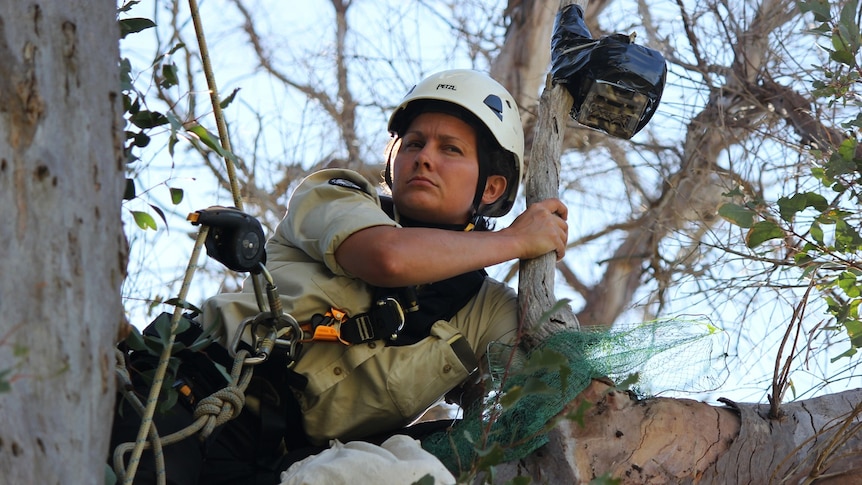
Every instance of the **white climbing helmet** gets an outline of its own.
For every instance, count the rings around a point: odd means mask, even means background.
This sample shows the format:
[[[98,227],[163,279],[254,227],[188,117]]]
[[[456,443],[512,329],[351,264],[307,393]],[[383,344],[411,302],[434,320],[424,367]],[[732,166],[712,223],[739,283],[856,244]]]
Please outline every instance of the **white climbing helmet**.
[[[524,133],[518,107],[512,95],[500,84],[486,74],[466,68],[439,72],[426,78],[413,87],[402,100],[389,119],[388,128],[389,132],[395,135],[402,135],[415,115],[422,111],[421,104],[428,101],[441,101],[451,103],[462,108],[472,114],[485,126],[504,152],[511,154],[511,162],[515,171],[512,179],[508,180],[507,192],[498,203],[494,204],[481,215],[492,217],[499,217],[509,212],[517,195],[523,176]],[[390,183],[390,169],[388,159],[385,174]],[[418,111],[414,113],[410,108],[420,104]],[[484,180],[480,180],[481,189],[484,189]]]

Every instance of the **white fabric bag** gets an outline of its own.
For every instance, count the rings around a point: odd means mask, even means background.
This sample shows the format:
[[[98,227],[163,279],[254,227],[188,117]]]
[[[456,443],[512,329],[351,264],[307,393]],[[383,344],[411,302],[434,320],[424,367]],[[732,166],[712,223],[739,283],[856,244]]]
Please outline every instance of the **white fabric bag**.
[[[394,435],[378,446],[368,442],[356,441],[345,443],[333,440],[330,448],[293,464],[281,474],[281,485],[410,485],[429,475],[433,477],[435,485],[451,485],[456,483],[455,478],[437,458],[423,449],[418,441],[405,435]]]

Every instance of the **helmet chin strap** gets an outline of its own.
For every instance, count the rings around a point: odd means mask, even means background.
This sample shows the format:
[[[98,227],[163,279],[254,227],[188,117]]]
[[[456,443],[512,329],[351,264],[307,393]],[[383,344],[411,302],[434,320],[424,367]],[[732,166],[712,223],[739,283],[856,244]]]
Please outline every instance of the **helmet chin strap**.
[[[476,225],[478,221],[482,216],[479,212],[489,173],[490,162],[487,153],[481,151],[478,156],[478,161],[479,169],[477,186],[472,206],[471,224]]]

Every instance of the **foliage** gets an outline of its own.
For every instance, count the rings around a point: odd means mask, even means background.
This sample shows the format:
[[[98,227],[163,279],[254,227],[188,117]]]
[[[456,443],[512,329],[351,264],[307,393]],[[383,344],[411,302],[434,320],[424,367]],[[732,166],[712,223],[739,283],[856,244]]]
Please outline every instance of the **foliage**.
[[[217,137],[193,120],[183,123],[181,115],[170,105],[162,110],[151,108],[149,103],[163,99],[158,93],[179,87],[178,69],[171,56],[186,47],[181,42],[173,45],[167,52],[158,54],[145,69],[136,72],[129,58],[121,59],[121,87],[126,120],[124,152],[127,169],[126,189],[123,197],[125,205],[139,229],[159,229],[154,214],[168,227],[165,209],[148,194],[157,187],[167,187],[170,203],[175,207],[182,202],[185,195],[183,189],[171,185],[170,178],[140,193],[136,190],[140,184],[137,178],[146,168],[139,157],[139,152],[150,146],[153,136],[168,134],[168,154],[173,158],[175,147],[181,137],[192,142],[192,146],[202,150],[210,150],[224,157],[233,156],[222,149]],[[130,327],[130,332],[123,343],[130,354],[145,355],[156,361],[168,350],[169,357],[159,393],[158,411],[165,412],[176,404],[179,394],[174,386],[181,364],[178,354],[185,351],[195,352],[211,344],[215,339],[210,332],[185,334],[193,325],[187,318],[180,318],[173,329],[171,314],[161,313],[142,333],[137,327]],[[157,27],[151,19],[127,16],[138,1],[133,0],[125,3],[118,9],[121,38]],[[156,368],[142,370],[127,364],[128,371],[135,373],[149,386],[154,384]],[[163,303],[197,312],[201,311],[192,305],[177,298]],[[109,468],[106,472],[106,484],[117,480]],[[184,335],[194,337],[190,342],[172,338]],[[214,364],[227,381],[229,377],[221,366]],[[144,210],[129,208],[136,201]],[[151,305],[162,303],[159,297]],[[143,75],[147,72],[151,73],[148,78]],[[151,94],[154,88],[158,94]],[[137,87],[140,82],[144,88]]]
[[[150,145],[152,132],[170,123],[170,119],[164,113],[148,108],[145,93],[134,86],[136,78],[131,61],[127,58],[123,58],[120,63],[121,77],[121,92],[123,97],[124,117],[126,121],[125,134],[124,155],[130,176],[126,180],[126,186],[123,197],[124,201],[131,201],[145,196],[137,192],[134,174],[134,165],[139,159],[136,152]],[[178,45],[167,54],[156,57],[150,66],[154,78],[160,77],[156,83],[159,88],[166,89],[177,84],[176,66],[168,57],[183,46]],[[128,35],[142,32],[157,26],[152,20],[138,17],[119,18],[121,39],[125,39]],[[143,230],[151,229],[156,231],[157,225],[155,218],[147,211],[129,209],[136,224]],[[167,220],[163,210],[156,204],[148,202],[149,208],[167,225]],[[134,0],[123,4],[119,9],[119,15],[128,14],[139,1]],[[181,189],[170,188],[172,201],[182,201]],[[160,66],[161,76],[156,75]]]
[[[162,186],[167,188],[170,202],[174,207],[181,203],[185,195],[183,189],[172,185],[169,179],[140,193],[137,188],[141,184],[135,177],[141,172],[139,151],[148,147],[154,136],[166,134],[168,138],[167,147],[169,156],[174,157],[177,143],[182,139],[189,141],[192,146],[201,153],[215,153],[223,158],[236,162],[235,155],[222,147],[219,138],[193,119],[184,120],[184,115],[177,110],[175,105],[167,105],[165,109],[157,109],[150,106],[153,101],[164,98],[163,93],[180,87],[179,70],[172,57],[186,47],[184,43],[176,42],[166,52],[157,54],[145,68],[137,70],[128,57],[121,60],[121,87],[126,120],[124,154],[128,169],[124,201],[140,200],[146,210],[128,209],[139,228],[157,230],[158,226],[154,213],[167,227],[168,223],[164,208],[151,197],[146,197],[150,191]],[[140,33],[156,27],[156,23],[149,19],[138,17],[125,17],[139,1],[134,0],[126,3],[118,10],[122,17],[119,22],[123,39],[132,34]],[[222,108],[228,106],[237,95],[236,91],[219,103]]]
[[[170,344],[170,358],[160,394],[159,410],[163,412],[172,408],[178,397],[177,390],[173,387],[181,361],[177,354],[185,350],[196,352],[212,344],[216,339],[210,331],[205,331],[195,337],[190,344],[176,339],[171,343],[170,337],[172,333],[171,324],[172,316],[167,313],[161,313],[143,333],[133,326],[129,335],[124,341],[130,351],[146,353],[157,359],[161,357],[164,350]],[[180,335],[189,330],[192,324],[187,318],[180,318],[173,332],[174,335]],[[154,369],[138,373],[146,383],[151,384],[153,379]],[[214,366],[224,374],[226,381],[231,379],[219,365]]]
[[[853,355],[862,345],[862,317],[859,313],[859,306],[862,301],[862,213],[862,158],[860,150],[860,136],[862,132],[862,110],[857,109],[855,118],[842,122],[843,138],[827,143],[812,143],[809,150],[811,179],[816,180],[815,188],[787,194],[770,203],[760,200],[749,200],[741,204],[729,202],[720,207],[719,214],[732,223],[746,230],[746,246],[758,254],[777,253],[786,249],[785,263],[796,268],[801,278],[811,280],[826,300],[829,312],[834,320],[834,329],[842,329],[849,335],[851,346],[841,357]],[[858,91],[862,74],[860,63],[860,46],[862,42],[856,0],[848,2],[835,16],[826,0],[798,3],[802,12],[811,12],[819,25],[810,32],[828,42],[820,47],[828,53],[832,64],[814,68],[822,77],[811,81],[815,98],[827,100],[829,106],[862,108]],[[743,197],[742,191],[731,191],[724,195],[730,197]]]
[[[497,467],[524,458],[548,442],[547,433],[564,419],[583,426],[593,403],[583,401],[572,407],[572,403],[594,379],[614,382],[614,389],[641,399],[647,397],[633,389],[652,371],[671,373],[681,365],[696,367],[699,360],[713,353],[701,344],[710,345],[717,331],[714,327],[676,319],[652,321],[623,328],[609,329],[595,328],[555,332],[525,355],[518,346],[493,346],[488,349],[488,368],[493,384],[483,405],[465,410],[464,417],[449,430],[436,433],[423,439],[423,448],[435,455],[454,473],[460,473],[459,483],[497,483]],[[541,316],[540,322],[546,322],[567,300],[562,300]],[[596,483],[614,483],[611,477],[598,477]],[[519,477],[513,483],[529,483],[528,477]],[[692,348],[701,351],[695,358],[689,353]]]

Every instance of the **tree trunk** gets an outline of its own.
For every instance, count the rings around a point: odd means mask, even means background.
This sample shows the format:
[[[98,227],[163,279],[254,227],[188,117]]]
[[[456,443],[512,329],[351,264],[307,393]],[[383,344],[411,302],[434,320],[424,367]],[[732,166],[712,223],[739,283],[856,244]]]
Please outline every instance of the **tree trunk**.
[[[596,477],[605,476],[620,479],[622,484],[669,483],[729,484],[809,483],[828,484],[862,484],[862,436],[857,432],[862,425],[862,390],[854,390],[783,405],[784,414],[777,419],[768,417],[769,405],[727,403],[729,407],[717,407],[693,400],[661,398],[639,401],[601,381],[595,381],[570,406],[575,410],[584,400],[592,405],[583,418],[584,426],[566,420],[554,430],[549,443],[520,463],[508,463],[498,468],[497,483],[503,483],[518,475],[531,477],[534,483],[587,483]]]
[[[3,246],[0,283],[0,462],[4,483],[17,484],[103,483],[114,397],[114,357],[111,350],[123,318],[120,295],[127,256],[120,214],[123,189],[122,120],[120,113],[118,31],[115,2],[74,0],[55,2],[4,0],[0,3],[0,206],[5,212],[0,234]]]
[[[566,124],[573,101],[565,87],[553,83],[549,73],[539,103],[534,136],[525,178],[525,192],[528,205],[557,196],[560,184],[560,161]],[[522,328],[526,330],[524,337],[527,347],[534,347],[551,333],[563,329],[579,329],[578,320],[568,306],[562,307],[546,321],[541,320],[542,315],[555,304],[554,282],[555,270],[555,255],[551,253],[535,259],[522,262],[519,279],[519,303],[521,311]],[[560,9],[574,3],[584,9],[588,0],[561,0]]]

